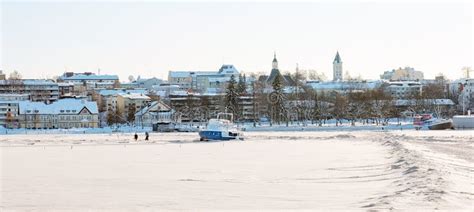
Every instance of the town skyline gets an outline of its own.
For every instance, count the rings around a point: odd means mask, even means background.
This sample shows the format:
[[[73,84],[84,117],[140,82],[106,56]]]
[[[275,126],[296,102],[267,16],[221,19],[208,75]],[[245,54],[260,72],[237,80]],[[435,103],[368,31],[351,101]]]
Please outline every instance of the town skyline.
[[[324,2],[310,3],[150,3],[85,3],[22,3],[2,2],[2,46],[0,68],[9,73],[16,69],[26,78],[45,78],[59,75],[66,71],[77,72],[97,72],[101,69],[101,74],[117,74],[123,82],[131,75],[166,79],[169,70],[216,71],[223,64],[232,64],[243,73],[256,72],[270,73],[274,51],[276,52],[282,72],[294,72],[298,63],[300,69],[316,70],[325,74],[328,80],[332,80],[332,62],[338,50],[344,64],[343,73],[349,72],[352,77],[360,76],[366,79],[379,79],[382,72],[408,66],[423,72],[426,78],[432,78],[441,73],[452,79],[462,77],[462,67],[472,66],[472,3],[465,2],[424,4],[420,2],[410,3],[371,3],[353,2],[344,4]],[[32,14],[27,17],[20,15],[25,13]]]

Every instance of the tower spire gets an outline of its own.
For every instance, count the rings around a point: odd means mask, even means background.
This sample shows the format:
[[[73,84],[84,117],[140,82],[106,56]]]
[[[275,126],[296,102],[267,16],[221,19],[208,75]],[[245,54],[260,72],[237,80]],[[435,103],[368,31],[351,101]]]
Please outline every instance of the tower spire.
[[[334,61],[334,63],[341,63],[341,59],[338,51],[337,51]]]
[[[272,69],[278,69],[278,62],[276,58],[276,53],[274,50],[274,58],[272,62]]]

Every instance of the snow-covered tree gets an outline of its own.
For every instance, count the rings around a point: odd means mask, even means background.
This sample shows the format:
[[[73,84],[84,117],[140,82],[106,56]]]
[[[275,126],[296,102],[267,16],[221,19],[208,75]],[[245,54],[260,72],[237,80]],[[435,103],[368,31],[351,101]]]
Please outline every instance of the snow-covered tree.
[[[236,91],[239,96],[242,96],[246,94],[246,77],[244,73],[244,75],[240,74],[242,75],[239,75],[239,82],[238,80]]]
[[[234,76],[233,74],[227,84],[225,100],[225,107],[235,115],[238,110],[238,106],[237,101],[238,95],[236,87],[236,81]]]

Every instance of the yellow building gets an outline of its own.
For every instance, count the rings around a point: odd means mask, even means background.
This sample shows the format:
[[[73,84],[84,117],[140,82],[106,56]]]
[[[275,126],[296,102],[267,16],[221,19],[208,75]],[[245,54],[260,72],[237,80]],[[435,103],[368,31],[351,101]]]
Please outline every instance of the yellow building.
[[[117,96],[116,107],[120,114],[122,114],[123,118],[129,120],[128,114],[134,114],[139,111],[143,108],[147,106],[151,102],[151,98],[143,94],[135,93],[127,93],[125,94],[118,94]]]

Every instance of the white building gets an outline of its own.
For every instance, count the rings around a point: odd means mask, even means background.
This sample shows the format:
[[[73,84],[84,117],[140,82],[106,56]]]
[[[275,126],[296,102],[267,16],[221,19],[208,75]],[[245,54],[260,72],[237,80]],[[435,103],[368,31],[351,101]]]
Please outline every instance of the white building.
[[[333,62],[333,81],[343,81],[343,74],[342,61],[338,52],[337,53]]]
[[[387,88],[390,95],[395,99],[408,99],[415,95],[417,95],[421,94],[422,90],[422,85],[420,82],[414,81],[391,81],[393,82],[388,82],[388,84]]]
[[[192,91],[200,93],[204,93],[208,92],[208,89],[215,90],[216,86],[221,86],[221,82],[225,83],[229,81],[231,76],[233,75],[237,81],[239,75],[239,71],[232,65],[222,65],[218,71],[170,71],[168,75],[168,83],[178,85],[183,89]],[[218,80],[218,84],[216,83]]]
[[[419,81],[424,79],[424,77],[423,72],[419,71],[417,71],[413,68],[409,67],[402,68],[400,67],[401,68],[390,70],[392,71],[386,71],[380,76],[382,80],[397,81]]]
[[[20,127],[31,129],[44,129],[67,128],[94,128],[98,127],[99,120],[98,119],[98,111],[96,102],[92,102],[81,99],[61,99],[51,104],[45,104],[41,102],[20,101],[18,107],[19,121]]]

